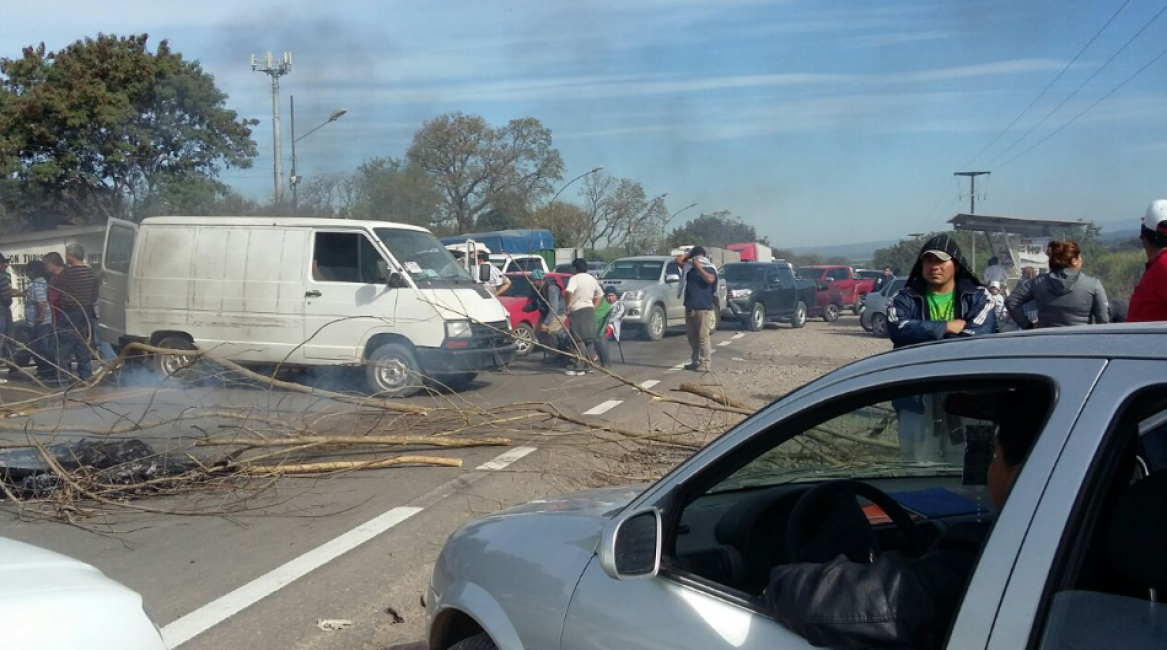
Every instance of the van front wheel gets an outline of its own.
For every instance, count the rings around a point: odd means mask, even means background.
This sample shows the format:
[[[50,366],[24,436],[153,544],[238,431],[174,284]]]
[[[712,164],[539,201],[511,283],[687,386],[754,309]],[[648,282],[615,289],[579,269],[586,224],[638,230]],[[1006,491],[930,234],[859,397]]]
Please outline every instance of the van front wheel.
[[[421,371],[413,351],[407,346],[396,343],[386,343],[379,346],[370,354],[366,363],[366,380],[371,393],[403,398],[413,396],[422,388]]]
[[[195,363],[195,357],[166,354],[155,354],[153,358],[154,369],[165,378],[189,375],[194,374],[185,372]],[[156,347],[171,350],[195,350],[194,346],[186,337],[175,335],[163,336],[156,344]]]

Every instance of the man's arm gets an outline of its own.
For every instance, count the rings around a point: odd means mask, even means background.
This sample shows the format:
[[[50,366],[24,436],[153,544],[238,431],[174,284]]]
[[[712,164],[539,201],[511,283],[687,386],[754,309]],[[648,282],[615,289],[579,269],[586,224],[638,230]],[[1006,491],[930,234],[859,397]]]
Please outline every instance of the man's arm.
[[[984,287],[980,287],[974,295],[974,299],[970,309],[966,316],[965,325],[956,336],[972,336],[996,333],[997,327],[995,306],[990,293]]]
[[[901,291],[894,298],[887,311],[890,338],[897,347],[907,345],[943,339],[946,333],[947,323],[943,321],[932,321],[915,318],[911,318],[913,311],[912,297]]]
[[[1024,305],[1030,301],[1032,296],[1032,287],[1033,281],[1025,281],[1020,283],[1015,287],[1006,300],[1006,308],[1013,322],[1021,329],[1027,329],[1032,326],[1032,323],[1027,317],[1024,310]]]
[[[603,299],[603,293],[598,286],[594,290],[593,298],[592,301],[593,305],[593,309],[598,308],[599,304]]]

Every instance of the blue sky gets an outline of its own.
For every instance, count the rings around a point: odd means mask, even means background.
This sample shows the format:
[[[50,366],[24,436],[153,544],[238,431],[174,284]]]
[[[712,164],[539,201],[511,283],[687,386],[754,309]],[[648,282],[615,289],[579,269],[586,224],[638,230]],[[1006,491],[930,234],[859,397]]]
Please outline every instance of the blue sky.
[[[700,204],[684,215],[731,209],[781,246],[807,246],[889,239],[942,226],[948,217],[967,208],[967,187],[951,177],[964,164],[993,170],[979,213],[1110,221],[1136,218],[1152,199],[1167,196],[1167,57],[1044,144],[1009,162],[1109,91],[1167,47],[1167,15],[1163,15],[1075,97],[1007,154],[988,164],[1096,70],[1163,7],[1159,0],[1131,1],[1102,35],[1014,128],[983,156],[968,162],[1029,104],[1115,12],[1124,0],[879,0],[599,0],[572,2],[554,0],[389,2],[359,1],[263,3],[213,0],[98,3],[81,0],[40,3],[0,0],[0,56],[18,56],[22,46],[42,41],[54,49],[89,34],[145,32],[202,63],[242,115],[263,120],[255,133],[261,152],[252,169],[227,171],[225,178],[241,192],[261,199],[272,192],[270,102],[266,77],[250,70],[250,54],[293,52],[294,69],[282,82],[284,106],[294,93],[301,133],[340,106],[350,113],[298,145],[301,175],[348,170],[371,156],[402,156],[422,121],[455,109],[482,115],[495,124],[530,114],[552,129],[570,178],[600,164],[611,174],[641,181],[651,197],[667,191],[670,208]]]

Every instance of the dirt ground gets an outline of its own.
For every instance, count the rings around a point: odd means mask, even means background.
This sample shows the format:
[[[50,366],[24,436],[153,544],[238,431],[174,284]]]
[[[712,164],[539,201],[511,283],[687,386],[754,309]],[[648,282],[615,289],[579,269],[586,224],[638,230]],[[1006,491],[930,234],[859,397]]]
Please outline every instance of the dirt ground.
[[[788,324],[771,325],[764,331],[748,335],[743,341],[744,345],[733,349],[726,357],[715,359],[715,369],[724,394],[759,408],[804,384],[844,365],[891,349],[890,341],[873,336],[860,328],[857,317],[848,314],[835,323],[825,323],[819,320],[808,322],[802,330],[792,330]],[[705,379],[702,384],[715,384]]]

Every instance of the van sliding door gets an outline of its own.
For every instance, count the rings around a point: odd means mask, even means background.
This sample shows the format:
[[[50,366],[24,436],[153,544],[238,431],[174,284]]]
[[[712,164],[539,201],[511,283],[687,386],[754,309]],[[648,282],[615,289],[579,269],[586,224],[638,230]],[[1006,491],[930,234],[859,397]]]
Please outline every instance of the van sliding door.
[[[112,345],[118,345],[120,337],[126,333],[126,311],[129,295],[129,280],[134,248],[138,227],[136,223],[115,219],[108,219],[102,262],[100,286],[97,306],[99,318],[97,322],[96,333],[98,338]]]

